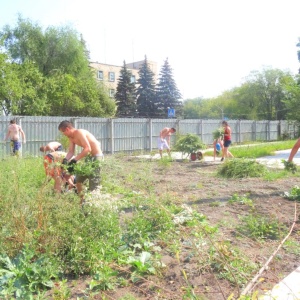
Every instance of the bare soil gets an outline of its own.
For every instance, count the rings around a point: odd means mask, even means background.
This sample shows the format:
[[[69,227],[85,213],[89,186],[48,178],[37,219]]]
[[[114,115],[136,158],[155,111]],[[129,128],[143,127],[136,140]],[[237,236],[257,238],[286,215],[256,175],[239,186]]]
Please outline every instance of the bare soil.
[[[275,219],[284,224],[289,229],[296,218],[297,220],[290,237],[298,246],[298,251],[288,251],[285,247],[281,247],[266,270],[261,274],[262,281],[256,284],[254,290],[260,293],[270,289],[277,283],[299,266],[300,251],[299,247],[300,237],[300,228],[298,219],[300,203],[287,200],[282,196],[284,191],[288,191],[296,185],[300,185],[300,177],[293,175],[280,179],[269,181],[259,178],[228,179],[215,177],[221,162],[186,162],[178,160],[173,162],[165,169],[159,166],[154,168],[155,188],[158,196],[164,193],[169,192],[196,211],[205,215],[210,225],[218,225],[222,235],[221,239],[233,247],[237,247],[254,262],[259,263],[262,267],[279,245],[284,236],[279,240],[273,240],[267,239],[263,241],[254,240],[249,237],[237,235],[233,225],[238,223],[240,217],[248,214],[251,208],[245,205],[237,204],[227,204],[234,194],[245,195],[253,201],[257,212],[268,217]],[[167,265],[161,276],[150,276],[136,283],[126,287],[118,288],[112,291],[104,291],[93,296],[88,299],[150,299],[226,299],[233,293],[236,300],[243,287],[234,287],[228,280],[219,278],[218,273],[214,272],[208,265],[200,264],[201,258],[196,255],[189,256],[191,250],[186,236],[181,236],[182,250],[177,257],[166,250],[162,256],[162,261]],[[87,286],[88,278],[82,278],[72,282],[72,299],[83,296],[82,292]],[[127,160],[129,168],[131,164],[136,168],[139,161]]]

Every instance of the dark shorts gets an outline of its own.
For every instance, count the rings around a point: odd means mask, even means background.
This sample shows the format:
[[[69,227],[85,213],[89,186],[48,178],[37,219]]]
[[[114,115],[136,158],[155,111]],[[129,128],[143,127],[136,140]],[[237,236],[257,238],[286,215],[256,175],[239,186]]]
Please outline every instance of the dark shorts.
[[[21,148],[21,142],[17,140],[11,140],[10,144],[11,148],[11,151],[13,155],[16,155]]]
[[[63,151],[63,146],[61,145],[54,151]]]
[[[100,162],[93,170],[93,174],[86,176],[88,175],[76,175],[76,183],[82,183],[86,180],[88,179],[89,181],[89,191],[91,191],[95,190],[100,187],[101,180],[100,171]],[[86,163],[87,162],[96,161],[101,161],[103,160],[103,156],[95,156],[93,157],[89,156],[85,158]]]
[[[229,147],[231,143],[231,140],[225,140],[224,143],[224,147]]]

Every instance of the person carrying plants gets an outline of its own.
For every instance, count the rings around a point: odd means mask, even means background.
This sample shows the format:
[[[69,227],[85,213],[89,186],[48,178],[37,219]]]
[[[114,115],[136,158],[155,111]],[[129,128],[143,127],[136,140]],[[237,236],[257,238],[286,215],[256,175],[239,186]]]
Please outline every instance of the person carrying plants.
[[[221,160],[221,161],[225,158],[232,157],[230,158],[234,157],[230,151],[228,149],[232,141],[231,140],[231,129],[227,121],[222,121],[222,125],[224,129],[224,151],[223,156]]]
[[[11,156],[19,156],[19,152],[21,148],[20,135],[22,136],[22,141],[25,145],[26,141],[26,139],[25,134],[21,127],[22,126],[17,125],[15,119],[13,119],[10,121],[10,125],[8,126],[8,130],[6,136],[4,140],[5,142],[9,137],[10,139]]]
[[[47,152],[62,151],[63,149],[63,147],[61,143],[54,141],[53,142],[49,142],[47,145],[39,147],[41,152],[45,152],[49,151]]]
[[[158,141],[158,147],[160,156],[162,159],[162,155],[163,149],[166,149],[169,156],[170,157],[171,157],[170,150],[170,138],[171,134],[176,132],[176,130],[175,128],[171,128],[165,127],[160,132],[159,138]]]
[[[89,131],[82,129],[75,129],[70,121],[65,120],[60,123],[58,127],[58,130],[69,139],[69,149],[67,154],[62,163],[66,165],[66,168],[70,174],[74,173],[76,176],[76,185],[78,193],[81,199],[81,206],[84,202],[83,185],[82,187],[83,182],[87,179],[89,180],[89,191],[93,191],[100,188],[100,183],[101,179],[100,174],[100,161],[103,160],[103,154],[100,148],[100,144],[95,137]],[[83,159],[82,168],[83,172],[79,174],[79,171],[75,168],[76,163]],[[75,145],[82,147],[82,151],[73,158],[75,151]]]

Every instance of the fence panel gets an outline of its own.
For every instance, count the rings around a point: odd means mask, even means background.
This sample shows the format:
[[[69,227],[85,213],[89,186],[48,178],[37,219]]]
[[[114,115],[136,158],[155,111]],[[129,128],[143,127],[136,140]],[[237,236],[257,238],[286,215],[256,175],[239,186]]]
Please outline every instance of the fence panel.
[[[9,122],[13,117],[21,125],[26,135],[26,144],[23,145],[22,150],[23,155],[43,155],[39,150],[41,145],[44,145],[51,141],[58,140],[62,137],[58,129],[59,123],[64,120],[70,120],[75,126],[75,128],[81,128],[90,131],[100,141],[103,152],[106,153],[142,151],[150,151],[157,148],[157,140],[159,136],[159,132],[165,127],[172,127],[176,128],[178,134],[183,135],[189,133],[197,134],[205,144],[212,145],[213,139],[213,131],[221,126],[221,120],[186,119],[180,120],[175,119],[117,118],[101,118],[81,117],[83,118],[61,117],[23,116],[22,117],[0,116],[0,127],[1,139],[3,140],[6,134]],[[246,120],[228,120],[232,130],[232,139],[233,143],[241,143],[247,141],[267,141],[278,140],[286,132],[290,138],[298,137],[299,129],[298,123],[290,121],[270,121],[264,120],[260,121]],[[9,143],[2,142],[0,146],[0,157],[3,157],[9,153]],[[176,139],[176,135],[171,135],[171,143],[174,144]]]

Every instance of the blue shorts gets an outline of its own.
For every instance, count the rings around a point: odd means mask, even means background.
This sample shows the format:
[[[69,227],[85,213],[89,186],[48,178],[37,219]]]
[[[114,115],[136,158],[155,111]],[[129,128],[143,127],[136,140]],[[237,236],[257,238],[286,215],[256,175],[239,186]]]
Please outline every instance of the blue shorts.
[[[231,140],[225,140],[224,143],[224,147],[229,147],[231,143]]]

